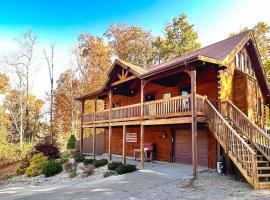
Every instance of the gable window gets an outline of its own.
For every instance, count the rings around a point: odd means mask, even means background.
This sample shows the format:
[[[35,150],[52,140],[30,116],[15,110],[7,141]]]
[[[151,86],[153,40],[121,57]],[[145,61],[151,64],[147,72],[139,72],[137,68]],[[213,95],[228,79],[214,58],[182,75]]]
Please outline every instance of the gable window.
[[[156,100],[156,96],[155,93],[148,93],[150,94],[146,94],[145,97],[145,102],[153,101]]]
[[[240,69],[238,68],[240,68],[240,64],[239,60],[240,62],[239,56],[240,58],[239,54],[240,53],[236,54],[235,59],[235,64],[236,68]]]
[[[245,57],[244,53],[241,53],[241,68],[242,72],[243,72],[247,71],[245,69]]]
[[[262,99],[258,98],[257,103],[257,108],[258,116],[262,116],[262,109],[261,104],[261,100]]]

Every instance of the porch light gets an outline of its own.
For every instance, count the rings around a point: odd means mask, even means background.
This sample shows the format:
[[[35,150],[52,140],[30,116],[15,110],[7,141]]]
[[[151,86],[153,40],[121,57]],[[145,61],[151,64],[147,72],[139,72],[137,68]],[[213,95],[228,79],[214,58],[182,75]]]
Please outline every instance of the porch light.
[[[132,89],[131,94],[134,94],[134,91]]]
[[[167,138],[166,137],[166,133],[163,133],[162,136],[163,139]]]

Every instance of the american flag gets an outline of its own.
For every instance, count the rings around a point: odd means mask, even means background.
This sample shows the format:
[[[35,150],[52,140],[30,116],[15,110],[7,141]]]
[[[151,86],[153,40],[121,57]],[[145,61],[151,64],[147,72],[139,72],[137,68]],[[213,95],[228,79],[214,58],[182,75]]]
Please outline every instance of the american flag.
[[[137,142],[137,133],[126,133],[126,142],[135,143]]]

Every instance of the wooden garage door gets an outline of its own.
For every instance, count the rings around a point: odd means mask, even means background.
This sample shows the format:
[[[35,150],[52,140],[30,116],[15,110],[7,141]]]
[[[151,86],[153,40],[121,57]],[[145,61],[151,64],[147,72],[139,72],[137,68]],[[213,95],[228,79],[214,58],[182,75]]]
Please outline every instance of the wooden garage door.
[[[182,129],[184,130],[179,130],[175,132],[174,145],[174,162],[179,163],[192,164],[192,142],[191,131],[187,129],[187,130]],[[207,132],[199,132],[198,135],[198,164],[201,166],[208,166],[208,139]]]

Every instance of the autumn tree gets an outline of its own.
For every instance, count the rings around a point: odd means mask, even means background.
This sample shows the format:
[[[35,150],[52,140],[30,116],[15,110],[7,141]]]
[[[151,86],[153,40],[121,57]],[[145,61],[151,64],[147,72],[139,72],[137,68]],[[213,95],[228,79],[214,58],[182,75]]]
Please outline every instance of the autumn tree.
[[[79,126],[78,122],[80,115],[80,108],[78,104],[75,99],[80,93],[79,86],[80,85],[79,80],[75,77],[75,73],[71,70],[70,69],[62,73],[57,81],[57,86],[55,90],[54,97],[54,104],[55,110],[53,123],[54,131],[56,134],[60,134],[68,136],[73,133],[75,136]]]
[[[153,44],[154,38],[150,32],[146,31],[142,28],[137,26],[128,25],[124,23],[119,23],[118,25],[112,24],[105,33],[104,36],[108,38],[110,44],[113,50],[113,54],[119,58],[125,61],[147,68],[151,66],[156,63],[155,57],[153,56],[154,48]]]
[[[107,72],[111,64],[110,58],[112,53],[110,46],[106,45],[102,38],[96,37],[90,34],[81,34],[79,37],[79,43],[76,51],[79,56],[79,64],[78,64],[80,71],[81,76],[81,80],[83,84],[83,90],[86,92],[94,91],[100,88],[100,87],[105,81],[107,77]]]
[[[175,18],[170,22],[168,22],[164,29],[164,36],[162,37],[157,37],[155,41],[154,40],[154,45],[156,48],[155,53],[158,58],[159,62],[168,61],[198,49],[202,46],[200,44],[198,41],[198,35],[196,31],[194,29],[194,25],[189,23],[188,20],[187,16],[185,14],[181,14],[180,16]]]

